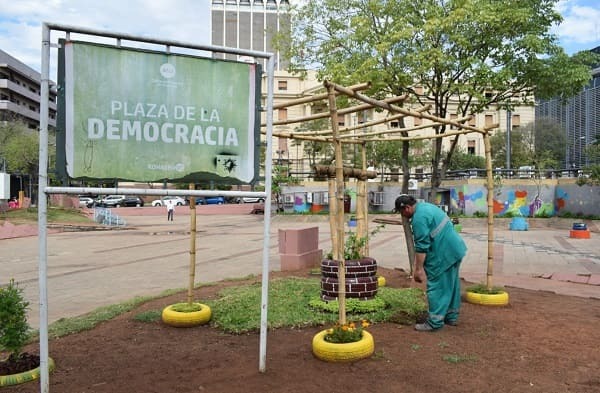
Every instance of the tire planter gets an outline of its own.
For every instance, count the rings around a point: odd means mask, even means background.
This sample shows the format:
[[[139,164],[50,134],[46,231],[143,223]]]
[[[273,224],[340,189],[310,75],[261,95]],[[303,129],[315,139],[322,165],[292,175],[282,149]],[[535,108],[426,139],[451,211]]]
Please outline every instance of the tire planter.
[[[483,294],[472,292],[466,291],[466,301],[473,304],[476,304],[492,306],[506,306],[509,302],[509,296],[507,292],[502,292],[498,294]]]
[[[315,335],[312,342],[312,348],[314,356],[324,361],[333,362],[351,362],[370,357],[374,351],[374,341],[372,335],[366,331],[363,330],[363,334],[361,340],[353,343],[332,343],[325,341],[324,337],[327,333],[327,330],[323,330]]]
[[[347,298],[372,299],[377,293],[378,286],[377,267],[377,263],[375,259],[368,257],[355,260],[347,260],[345,263],[345,292]],[[335,260],[326,259],[321,262],[321,298],[324,300],[333,300],[337,299],[339,291],[338,270],[338,264]]]
[[[40,367],[35,368],[35,369],[16,374],[6,375],[0,376],[0,387],[3,387],[15,385],[39,379],[40,375]],[[48,358],[48,368],[49,372],[53,371],[55,367],[55,364],[52,358]]]
[[[162,310],[162,321],[169,326],[178,327],[191,327],[201,325],[207,323],[211,317],[211,310],[209,306],[199,303],[193,303],[200,305],[201,307],[200,311],[191,312],[179,312],[172,309],[173,305],[168,306]]]

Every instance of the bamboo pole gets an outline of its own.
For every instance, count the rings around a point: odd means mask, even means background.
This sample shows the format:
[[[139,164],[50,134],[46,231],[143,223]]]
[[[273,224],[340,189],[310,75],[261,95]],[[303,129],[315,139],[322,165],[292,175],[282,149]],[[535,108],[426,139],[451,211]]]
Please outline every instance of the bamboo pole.
[[[339,241],[338,236],[336,229],[335,213],[337,212],[337,199],[333,196],[335,196],[335,188],[336,186],[335,177],[331,176],[332,177],[328,177],[328,184],[329,220],[331,239],[332,247],[333,259],[336,260],[336,251],[338,248]]]
[[[493,201],[493,186],[494,186],[492,170],[492,166],[491,145],[489,133],[483,133],[485,150],[486,160],[487,188],[488,196],[487,194],[488,214],[488,249],[486,283],[487,290],[492,290],[493,264],[494,240],[493,224],[494,222]]]
[[[366,179],[358,179],[357,186],[357,236],[365,238],[365,243],[360,251],[361,255],[365,256],[369,256],[369,244],[368,215],[367,192],[367,184]],[[367,172],[366,159],[366,147],[364,143],[360,146],[361,150],[362,170],[365,174]]]
[[[188,304],[191,304],[193,301],[193,292],[195,280],[196,252],[196,235],[197,231],[196,224],[196,201],[195,197],[191,196],[190,199],[190,249],[189,272],[189,277],[187,299]],[[195,185],[190,182],[189,187],[190,191],[195,189]]]
[[[329,97],[329,104],[330,116],[333,133],[333,141],[335,149],[336,171],[335,186],[335,197],[337,201],[335,216],[336,228],[338,239],[338,246],[334,251],[334,259],[338,261],[338,292],[339,314],[339,323],[343,326],[346,322],[345,274],[344,243],[344,186],[342,144],[338,138],[337,110],[335,90],[326,80],[323,85],[328,89]]]

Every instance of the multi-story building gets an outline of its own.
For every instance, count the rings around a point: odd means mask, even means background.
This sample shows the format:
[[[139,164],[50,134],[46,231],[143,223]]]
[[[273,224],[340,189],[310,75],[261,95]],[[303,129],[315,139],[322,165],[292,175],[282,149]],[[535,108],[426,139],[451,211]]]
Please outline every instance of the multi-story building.
[[[565,160],[563,168],[582,168],[592,164],[600,164],[598,160],[587,154],[586,147],[600,139],[600,65],[592,70],[592,80],[578,95],[565,101],[559,97],[548,100],[539,100],[536,104],[536,118],[547,118],[559,123],[566,135]],[[600,54],[600,47],[591,50]]]
[[[40,120],[41,82],[41,75],[39,73],[2,50],[0,50],[0,121],[22,120],[30,129],[38,129]],[[51,88],[49,94],[49,117],[48,121],[49,127],[56,128],[56,89]]]

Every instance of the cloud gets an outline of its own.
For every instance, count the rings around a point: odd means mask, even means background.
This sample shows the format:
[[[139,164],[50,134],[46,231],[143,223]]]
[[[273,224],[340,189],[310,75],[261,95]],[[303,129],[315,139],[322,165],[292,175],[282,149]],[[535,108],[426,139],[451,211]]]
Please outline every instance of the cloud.
[[[556,31],[562,43],[566,45],[571,44],[587,44],[598,43],[600,40],[600,8],[583,5],[581,1],[564,1],[559,3],[558,8],[559,12],[563,15],[564,21],[557,27]]]
[[[210,0],[156,0],[152,1],[136,0],[80,0],[76,2],[59,0],[0,0],[0,48],[37,71],[41,69],[41,23],[46,22],[69,26],[83,27],[98,30],[104,30],[132,35],[206,45],[210,44]],[[52,43],[56,43],[58,38],[65,35],[60,32],[52,32]],[[52,49],[51,65],[55,65],[56,50]],[[86,36],[87,41],[101,41],[94,37]],[[51,71],[50,78],[54,79],[55,72]],[[71,39],[82,38],[74,34]],[[141,46],[129,42],[129,46]]]

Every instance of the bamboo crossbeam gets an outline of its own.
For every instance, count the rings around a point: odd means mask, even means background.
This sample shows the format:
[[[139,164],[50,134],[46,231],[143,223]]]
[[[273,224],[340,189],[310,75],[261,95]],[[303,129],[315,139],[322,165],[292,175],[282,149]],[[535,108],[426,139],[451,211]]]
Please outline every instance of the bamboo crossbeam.
[[[377,177],[377,171],[370,171],[349,167],[343,167],[343,174],[344,178],[356,178],[360,180],[373,179]],[[336,166],[320,165],[314,165],[313,170],[317,176],[326,176],[331,178],[335,177],[336,173]]]
[[[414,117],[431,120],[436,122],[455,126],[462,129],[468,129],[475,132],[484,133],[486,131],[479,128],[460,123],[424,113],[420,113],[416,111],[406,109],[392,104],[388,104],[353,91],[329,81],[323,81],[324,85],[329,88],[329,86],[337,91],[359,100],[390,111],[401,113]]]
[[[280,125],[284,125],[316,120],[330,117],[329,113],[325,112],[322,112],[298,118],[290,119],[273,121],[273,126]],[[373,108],[373,105],[364,103],[359,105],[351,107],[338,110],[338,115],[352,113],[364,110]],[[395,103],[403,101],[407,99],[407,95],[392,97],[382,100],[382,102],[391,103]],[[266,123],[261,123],[261,127],[266,127]],[[311,96],[306,99],[312,98],[311,99],[315,96]],[[306,102],[310,102],[313,100],[309,100]],[[262,131],[262,133],[266,133],[266,131]]]
[[[323,93],[316,95],[294,99],[281,103],[273,105],[273,109],[280,109],[301,104],[307,103],[324,100],[328,98],[328,93]],[[358,84],[349,86],[347,88],[354,91],[358,91],[365,90],[371,87],[371,82],[365,82]]]

